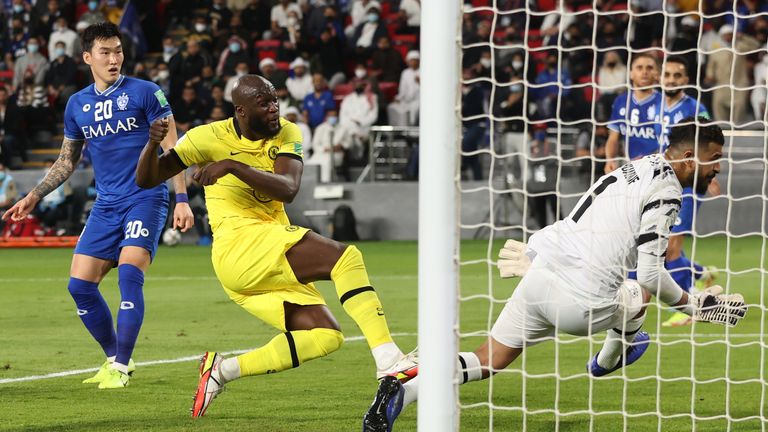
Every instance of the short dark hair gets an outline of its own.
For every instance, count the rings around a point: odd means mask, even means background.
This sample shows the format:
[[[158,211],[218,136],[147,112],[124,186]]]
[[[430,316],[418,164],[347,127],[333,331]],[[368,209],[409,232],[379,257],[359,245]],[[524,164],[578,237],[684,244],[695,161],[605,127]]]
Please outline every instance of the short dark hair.
[[[669,134],[669,146],[677,149],[689,145],[694,147],[698,138],[698,146],[705,147],[709,145],[709,143],[714,142],[719,145],[724,145],[724,136],[721,128],[705,117],[701,116],[697,117],[688,117],[680,121],[677,125],[672,127]]]
[[[666,58],[666,63],[675,63],[683,65],[686,72],[686,74],[688,74],[689,64],[688,60],[684,57],[679,55],[671,55]]]
[[[653,61],[654,65],[658,68],[658,60],[655,56],[648,52],[640,52],[638,53],[632,53],[631,58],[630,64],[630,68],[633,66],[636,61],[642,58],[647,58]]]
[[[82,36],[82,46],[83,52],[90,52],[93,47],[94,43],[97,39],[109,39],[115,37],[122,39],[122,36],[118,26],[110,22],[102,22],[93,24],[86,28]]]

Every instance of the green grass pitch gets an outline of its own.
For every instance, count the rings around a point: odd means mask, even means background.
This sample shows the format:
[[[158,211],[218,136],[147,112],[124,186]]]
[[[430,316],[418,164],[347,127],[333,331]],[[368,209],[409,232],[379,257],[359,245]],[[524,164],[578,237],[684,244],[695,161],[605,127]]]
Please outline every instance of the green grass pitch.
[[[350,340],[334,354],[279,374],[246,378],[229,384],[226,392],[219,396],[203,419],[190,419],[188,411],[196,384],[197,360],[190,359],[207,350],[232,351],[258,347],[277,332],[251,316],[228,299],[214,277],[208,248],[192,247],[161,248],[145,282],[146,316],[134,356],[136,362],[158,362],[139,367],[127,389],[107,392],[79,383],[88,373],[12,382],[8,380],[98,367],[103,360],[100,350],[80,323],[66,288],[71,250],[0,250],[0,431],[345,431],[360,430],[361,419],[376,389],[374,364],[359,330],[340,307],[331,283],[317,284]],[[461,431],[554,431],[653,431],[764,431],[767,404],[764,296],[765,246],[761,238],[728,239],[719,237],[696,240],[696,261],[731,269],[730,277],[721,272],[719,283],[743,294],[752,307],[742,325],[729,331],[709,324],[658,331],[657,324],[667,316],[652,305],[645,328],[652,334],[652,345],[640,361],[615,377],[590,381],[584,373],[585,362],[600,344],[564,337],[558,344],[547,343],[531,348],[525,356],[492,380],[461,386]],[[382,299],[392,331],[404,351],[416,346],[417,276],[417,245],[413,242],[373,242],[357,244],[363,252],[374,284]],[[496,270],[483,263],[461,265],[462,296],[490,295],[496,302],[481,297],[461,303],[461,334],[486,331],[516,283],[499,279]],[[462,262],[495,258],[501,242],[462,242]],[[395,425],[398,431],[416,430],[416,405],[407,408]],[[113,311],[119,300],[114,271],[101,286]],[[477,335],[461,338],[461,349],[472,350],[483,340]]]

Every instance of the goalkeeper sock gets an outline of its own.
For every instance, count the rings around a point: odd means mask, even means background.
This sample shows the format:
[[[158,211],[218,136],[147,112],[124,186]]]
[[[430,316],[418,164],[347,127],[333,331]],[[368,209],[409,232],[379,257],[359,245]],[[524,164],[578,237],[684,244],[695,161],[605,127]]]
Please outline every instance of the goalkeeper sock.
[[[127,365],[131,357],[144,318],[144,301],[143,294],[144,272],[134,265],[128,264],[118,265],[118,283],[121,294],[121,302],[117,317],[117,351],[114,367],[119,370],[122,366],[127,372]]]
[[[241,376],[261,375],[298,367],[302,363],[316,358],[325,356],[338,349],[342,344],[344,339],[342,333],[336,330],[324,328],[316,328],[309,330],[290,331],[276,336],[265,345],[257,349],[241,355],[237,357]]]
[[[363,333],[371,350],[383,344],[393,342],[384,314],[383,309],[375,290],[371,287],[361,252],[354,246],[348,246],[331,271],[330,276],[335,285],[338,297],[345,311],[356,323]],[[385,363],[390,359],[382,358],[380,362]]]
[[[407,382],[403,385],[405,393],[403,400],[402,409],[414,402],[418,399],[418,385],[419,377],[417,376]]]
[[[637,333],[641,328],[647,315],[644,313],[641,317],[637,318],[631,319],[624,325],[624,332],[619,328],[615,328],[608,330],[606,340],[602,348],[598,354],[597,361],[599,366],[607,369],[612,368],[616,365],[625,351],[625,343],[631,343],[634,339]]]
[[[237,357],[232,357],[223,360],[220,365],[219,370],[219,377],[222,384],[236,379],[241,377],[241,371],[239,363]]]
[[[99,343],[107,357],[114,356],[117,350],[117,340],[113,324],[111,313],[107,304],[98,289],[98,283],[82,280],[71,276],[68,286],[69,291],[76,304],[78,314],[81,320],[94,339]]]
[[[461,377],[460,385],[472,381],[477,381],[482,379],[482,371],[480,361],[476,354],[472,352],[462,352],[458,354],[459,365],[458,369]]]

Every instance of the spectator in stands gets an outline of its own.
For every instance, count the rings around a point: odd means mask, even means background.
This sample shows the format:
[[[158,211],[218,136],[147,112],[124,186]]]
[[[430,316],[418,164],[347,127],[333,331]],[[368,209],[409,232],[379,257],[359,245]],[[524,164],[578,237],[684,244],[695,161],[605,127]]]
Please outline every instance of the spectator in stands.
[[[188,40],[192,39],[196,40],[202,50],[210,54],[214,45],[212,32],[209,25],[207,16],[199,15],[194,18],[192,29],[188,36]]]
[[[200,75],[201,79],[195,87],[199,99],[203,100],[207,104],[210,100],[213,86],[218,85],[225,85],[225,84],[214,71],[212,66],[206,65],[202,70]]]
[[[77,85],[76,78],[77,68],[74,61],[66,52],[66,47],[65,42],[60,41],[55,44],[53,52],[54,59],[50,64],[46,76],[45,82],[47,86],[47,93],[55,108],[62,113],[70,96],[77,91]]]
[[[277,88],[284,87],[288,76],[284,71],[276,68],[276,63],[272,58],[266,57],[259,62],[259,68],[262,76],[271,82]]]
[[[626,49],[616,47],[626,47],[627,45],[624,35],[624,30],[620,30],[613,18],[609,17],[599,17],[597,29],[596,45],[599,49],[597,53],[597,60],[598,64],[602,64],[603,60],[603,52],[608,49],[617,51],[625,64],[628,59],[628,53]]]
[[[54,55],[56,44],[63,41],[66,55],[71,58],[75,55],[74,49],[76,40],[78,39],[77,33],[69,28],[68,27],[67,19],[61,15],[56,21],[53,32],[50,35],[48,46],[49,60],[54,61],[57,57]]]
[[[407,34],[419,34],[421,11],[420,0],[401,0],[399,8],[399,13],[400,19],[404,20],[405,24],[405,27],[401,27],[398,33]]]
[[[293,98],[297,100],[304,100],[305,97],[313,91],[313,86],[312,77],[308,72],[308,65],[302,57],[297,57],[290,65],[290,67],[293,72],[293,77],[289,77],[286,81],[286,87]]]
[[[4,212],[10,208],[16,201],[18,197],[18,193],[16,184],[13,178],[7,168],[7,166],[0,162],[0,212]],[[0,229],[4,226],[4,222],[0,219]]]
[[[313,2],[305,2],[301,5],[306,9],[303,10],[305,34],[309,37],[314,39],[319,37],[321,32],[326,29],[328,21],[326,17],[327,2],[324,0],[316,0]]]
[[[388,119],[390,125],[397,126],[414,126],[418,125],[418,121],[420,98],[420,55],[418,51],[411,51],[405,56],[409,67],[403,70],[399,82],[399,89],[394,101],[387,107]]]
[[[291,97],[291,96],[284,84],[280,87],[276,87],[276,95],[278,99],[279,112],[283,113],[290,107],[301,108],[303,101],[298,101]]]
[[[40,17],[38,36],[42,36],[43,40],[49,39],[52,32],[54,31],[57,24],[57,20],[63,16],[62,12],[60,9],[58,0],[49,0],[45,2],[41,1],[36,2],[37,12]],[[71,40],[68,44],[71,45]]]
[[[379,106],[376,94],[374,94],[368,81],[364,79],[355,78],[352,83],[354,91],[343,98],[341,105],[339,116],[339,126],[344,129],[348,138],[347,142],[342,144],[348,151],[349,158],[356,161],[362,155],[364,146],[368,139],[368,135],[370,128],[378,118],[379,112]]]
[[[633,0],[629,2],[634,16],[633,20],[634,26],[633,38],[631,42],[632,49],[639,49],[663,46],[662,36],[665,29],[665,23],[663,6],[663,2],[656,0]]]
[[[228,40],[229,37],[236,36],[245,41],[245,49],[249,51],[252,46],[254,40],[250,31],[243,25],[241,12],[233,13],[229,26],[223,29],[222,36],[218,38],[220,42]],[[219,51],[227,47],[223,46],[217,46]]]
[[[572,85],[571,77],[568,71],[563,69],[558,63],[558,53],[555,51],[550,51],[547,56],[545,68],[538,74],[535,83],[539,85],[546,84],[550,84],[545,86],[536,88],[534,94],[537,109],[536,114],[537,118],[542,119],[553,119],[558,116],[558,105],[560,105],[560,113],[566,112],[568,105],[568,96],[571,91],[568,87]]]
[[[45,80],[45,76],[48,66],[48,61],[39,51],[40,44],[36,37],[31,37],[27,42],[26,49],[26,53],[17,59],[14,68],[13,88],[18,89],[24,77],[28,72],[32,75],[34,83],[38,85],[44,84]]]
[[[217,121],[226,120],[228,117],[221,106],[214,106],[210,111],[205,122],[207,124]]]
[[[242,10],[241,17],[244,28],[248,29],[251,33],[251,40],[270,39],[271,19],[270,21],[271,12],[269,0],[251,0],[247,7]]]
[[[558,35],[564,34],[569,27],[577,18],[573,11],[570,2],[565,2],[562,0],[558,0],[558,7],[551,11],[545,16],[540,28],[540,34],[543,39],[543,45],[559,45],[558,40]],[[561,8],[564,13],[561,13]]]
[[[24,0],[12,0],[11,2],[10,15],[11,19],[19,18],[22,21],[25,32],[31,35],[37,35],[40,31],[40,17],[36,10],[32,8],[31,3]],[[5,3],[7,6],[7,1]]]
[[[89,25],[95,24],[101,22],[106,21],[106,17],[99,8],[99,1],[93,0],[89,0],[87,4],[87,12],[83,13],[79,18],[79,21],[85,22]]]
[[[285,61],[289,61],[299,56],[302,50],[302,47],[304,43],[303,34],[301,28],[301,20],[298,13],[292,10],[288,12],[287,27],[281,29],[280,37],[281,39],[281,44],[278,53],[278,60]]]
[[[747,65],[748,54],[734,54],[734,50],[738,53],[745,53],[758,50],[760,46],[756,39],[748,35],[741,33],[734,34],[734,28],[729,25],[725,25],[720,28],[719,33],[724,42],[724,47],[733,49],[718,50],[711,54],[707,65],[704,83],[709,86],[723,86],[713,90],[712,104],[714,119],[720,121],[733,121],[735,125],[741,125],[747,121],[746,117],[749,97],[749,90],[741,90],[737,89],[750,86],[750,69]]]
[[[173,105],[173,113],[179,137],[193,127],[200,125],[207,116],[208,111],[198,98],[194,86],[186,86],[183,91],[181,100]]]
[[[334,108],[327,111],[326,116],[323,122],[317,126],[308,151],[309,155],[305,160],[305,164],[310,165],[316,165],[320,167],[320,183],[327,183],[333,181],[333,174],[336,169],[343,173],[349,173],[349,166],[344,166],[345,160],[344,154],[345,150],[342,144],[350,142],[341,135],[344,133],[342,129],[338,127],[338,113]]]
[[[484,43],[490,43],[492,38],[491,35],[491,22],[484,20],[478,23],[475,31],[468,29],[462,33],[462,44],[466,45]],[[463,50],[462,65],[463,68],[468,68],[478,63],[479,63],[482,53],[489,50],[487,46],[475,46],[477,47],[466,48]]]
[[[30,132],[43,130],[47,129],[53,131],[55,124],[50,117],[49,103],[46,88],[43,83],[38,84],[35,80],[35,74],[28,68],[23,74],[21,83],[17,91],[17,103],[21,111],[22,117]]]
[[[475,71],[477,77],[487,78],[491,78],[492,74],[492,69],[493,65],[491,55],[491,51],[487,47],[483,47],[480,51],[480,56],[477,63],[471,66]]]
[[[250,63],[250,61],[246,42],[238,36],[231,36],[228,40],[227,48],[222,51],[216,69],[216,74],[220,76],[231,77],[235,72],[235,66],[239,63]]]
[[[576,156],[582,159],[580,165],[580,173],[586,177],[587,184],[591,184],[598,178],[604,174],[605,156],[605,147],[609,133],[608,127],[600,123],[604,122],[607,117],[598,117],[598,124],[589,124],[579,127],[579,133],[576,140]]]
[[[526,70],[525,57],[525,51],[517,50],[512,55],[510,64],[511,68],[508,72],[510,78],[515,76],[522,77],[529,82],[534,82],[536,77],[536,66],[534,60],[530,59]]]
[[[57,235],[62,235],[71,230],[72,224],[70,220],[73,216],[73,189],[68,178],[56,189],[44,197],[39,203],[33,213],[41,222],[44,227],[51,230],[55,230]],[[44,175],[37,182],[42,182],[48,172],[53,165],[54,160],[46,160],[46,169]],[[60,223],[64,223],[63,227],[57,228]]]
[[[472,68],[464,69],[463,76],[464,82],[462,86],[462,109],[463,127],[464,131],[462,137],[462,153],[477,151],[479,147],[487,145],[486,134],[488,118],[467,119],[471,117],[488,114],[486,101],[487,97],[484,86],[480,82],[470,83],[466,82],[475,78],[476,74]],[[462,173],[467,169],[471,172],[473,180],[481,180],[483,176],[479,156],[475,155],[462,155],[461,162],[461,169]]]
[[[319,71],[328,81],[331,89],[335,88],[336,85],[345,81],[346,79],[343,68],[345,58],[343,43],[340,33],[331,25],[320,33],[320,39],[316,48],[316,57],[313,59],[319,67]]]
[[[535,128],[535,133],[529,130],[530,140],[529,178],[526,184],[526,191],[528,195],[529,208],[532,215],[536,220],[539,230],[553,222],[563,218],[558,210],[557,197],[556,193],[558,172],[558,163],[555,152],[556,146],[547,139],[546,128],[543,124]],[[548,217],[548,206],[553,218]]]
[[[170,98],[172,103],[180,99],[183,88],[187,86],[195,86],[200,80],[200,72],[204,66],[213,64],[210,54],[206,51],[202,50],[197,38],[191,36],[187,38],[186,49],[173,56],[168,66],[171,80],[171,89]]]
[[[225,31],[231,24],[233,13],[227,6],[225,0],[213,0],[210,12],[211,26],[215,32]]]
[[[273,35],[282,33],[291,24],[295,24],[295,22],[289,22],[289,12],[293,12],[297,15],[293,19],[302,20],[302,12],[298,4],[297,4],[291,0],[279,0],[278,4],[272,7],[270,14],[272,33],[273,31]]]
[[[164,37],[162,42],[163,46],[162,61],[166,63],[169,63],[171,59],[178,51],[178,47],[173,37],[168,36]]]
[[[380,8],[379,2],[374,0],[353,0],[350,10],[350,17],[351,21],[349,25],[345,28],[344,33],[348,39],[352,39],[358,27],[366,21],[367,7],[372,4]]]
[[[248,64],[243,62],[237,65],[235,71],[235,75],[229,78],[226,83],[224,90],[224,99],[228,102],[232,103],[232,90],[235,84],[239,78],[249,73],[249,69]]]
[[[159,62],[155,68],[156,72],[151,78],[162,90],[166,96],[170,98],[171,90],[171,86],[170,71],[167,64],[163,62]]]
[[[502,160],[506,165],[508,181],[522,180],[521,155],[525,155],[525,147],[528,141],[523,118],[525,111],[525,89],[523,82],[522,70],[513,70],[510,80],[511,84],[498,87],[496,91],[493,108],[494,115],[498,118],[506,118],[507,120],[497,122],[497,131],[502,134],[503,139],[499,140],[502,146],[500,150],[502,154],[518,154]]]
[[[308,144],[312,142],[312,134],[311,130],[304,120],[299,111],[296,107],[292,106],[286,109],[285,111],[281,111],[281,115],[291,122],[297,125],[301,131],[303,140],[302,143]]]
[[[234,106],[229,102],[225,100],[224,95],[224,87],[219,83],[213,85],[211,89],[210,96],[210,102],[208,103],[211,113],[215,108],[220,108],[224,114],[225,117],[230,117],[234,115]],[[209,112],[208,117],[213,116]]]
[[[326,112],[331,109],[335,109],[336,105],[332,93],[328,90],[326,80],[322,74],[316,73],[312,75],[314,91],[306,96],[303,101],[304,116],[311,129],[315,128],[326,118]]]
[[[697,52],[699,48],[699,21],[690,15],[683,18],[681,22],[680,30],[672,41],[670,49],[671,53],[683,56],[687,60],[690,67],[688,73],[692,83],[698,83],[699,66],[705,60],[704,55]]]
[[[577,21],[570,24],[567,28],[562,41],[564,65],[567,69],[572,77],[576,79],[583,77],[592,75],[594,49],[592,47],[592,32],[590,28],[588,38],[584,33],[582,29],[582,25]]]
[[[766,117],[766,100],[768,97],[768,85],[767,81],[768,75],[768,54],[763,53],[761,61],[756,64],[754,70],[754,76],[755,86],[752,91],[750,99],[754,116],[757,121],[768,121],[768,117]]]
[[[381,6],[376,2],[371,2],[366,9],[366,18],[364,22],[358,25],[351,40],[351,45],[358,60],[369,59],[375,47],[375,41],[382,37],[387,35],[387,31],[386,26],[380,21]]]
[[[391,43],[388,36],[383,36],[378,39],[377,44],[377,49],[372,53],[370,66],[371,68],[371,76],[375,78],[379,81],[390,82],[397,82],[404,68],[403,58],[398,51],[391,47]]]
[[[22,130],[22,116],[15,97],[10,95],[8,88],[4,86],[0,86],[0,152],[2,157],[0,160],[6,167],[13,167],[14,163],[13,159],[14,155],[19,154],[24,162],[27,162],[26,145],[26,139]]]
[[[610,51],[605,54],[601,67],[598,72],[598,82],[600,95],[597,106],[597,117],[606,119],[610,117],[610,112],[614,101],[616,97],[627,89],[627,69],[620,56],[616,51]]]

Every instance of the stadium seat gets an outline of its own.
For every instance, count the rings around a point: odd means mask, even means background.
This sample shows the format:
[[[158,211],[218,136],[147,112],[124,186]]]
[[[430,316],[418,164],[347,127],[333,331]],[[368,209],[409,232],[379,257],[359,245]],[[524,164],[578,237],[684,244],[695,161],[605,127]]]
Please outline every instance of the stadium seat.
[[[387,103],[391,103],[394,99],[398,91],[399,84],[396,82],[379,82],[379,88]]]
[[[550,11],[556,9],[556,1],[554,0],[538,0],[538,11]]]
[[[489,0],[472,0],[471,4],[472,4],[473,7],[490,7],[491,5],[491,1]]]
[[[407,53],[410,49],[409,46],[405,45],[400,45],[396,44],[392,47],[400,53],[403,60],[405,60]]]
[[[348,83],[341,83],[336,85],[336,86],[333,90],[333,96],[336,103],[340,108],[341,102],[345,96],[353,91],[354,89],[353,85]]]
[[[267,49],[270,50],[278,49],[280,46],[281,42],[278,40],[257,40],[254,45],[257,50]]]
[[[289,71],[290,69],[290,62],[276,62],[276,64],[275,65],[278,70]]]
[[[617,3],[619,4],[615,4],[609,9],[612,11],[626,11],[628,10],[628,6],[627,3]]]
[[[590,76],[584,76],[577,79],[578,84],[591,84],[583,88],[584,96],[585,100],[590,103],[594,100],[596,91],[595,90],[594,84]]]
[[[259,49],[258,54],[259,61],[264,59],[265,58],[270,58],[275,59],[277,56],[277,51],[275,50],[260,50]]]

